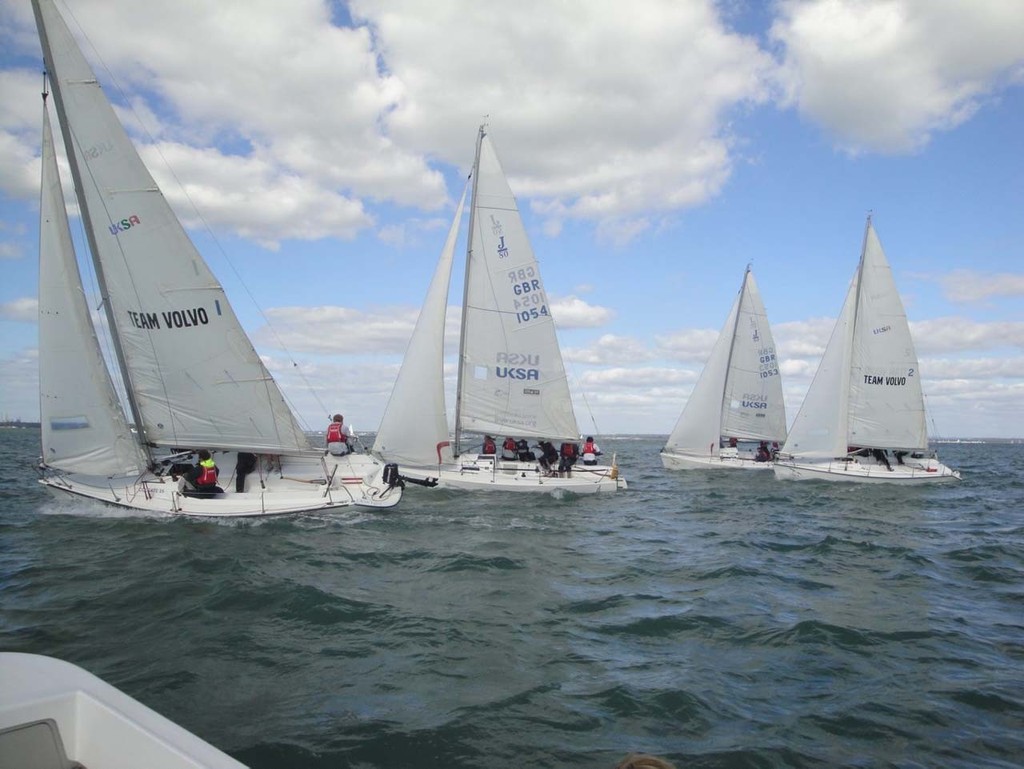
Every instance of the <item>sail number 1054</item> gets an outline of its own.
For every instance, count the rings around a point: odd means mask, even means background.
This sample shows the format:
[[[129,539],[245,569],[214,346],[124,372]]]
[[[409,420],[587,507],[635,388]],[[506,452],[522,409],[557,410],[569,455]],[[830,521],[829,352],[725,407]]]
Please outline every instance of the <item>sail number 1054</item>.
[[[536,270],[532,267],[528,267],[507,272],[515,298],[513,302],[516,313],[517,322],[521,324],[545,316],[549,315],[543,288],[540,281],[536,276]]]

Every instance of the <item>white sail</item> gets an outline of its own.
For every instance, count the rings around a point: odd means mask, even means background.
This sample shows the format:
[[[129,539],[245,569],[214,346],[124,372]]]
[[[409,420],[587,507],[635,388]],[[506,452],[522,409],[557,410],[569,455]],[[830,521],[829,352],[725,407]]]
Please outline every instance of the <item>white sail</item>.
[[[784,441],[786,436],[786,417],[777,357],[774,343],[763,302],[752,273],[748,267],[741,288],[695,387],[666,444],[666,450],[714,457],[719,456],[721,437],[726,436],[744,440]]]
[[[403,464],[429,465],[452,460],[451,450],[447,447],[448,430],[444,388],[444,335],[448,296],[456,243],[460,229],[466,194],[464,190],[440,257],[373,446],[374,453]]]
[[[666,444],[668,450],[711,456],[718,456],[721,435],[722,407],[734,330],[742,295],[738,295],[732,306],[730,313],[694,388]]]
[[[886,258],[869,217],[861,257],[842,309],[818,369],[792,427],[784,452],[795,457],[824,458],[845,456],[850,446],[877,448],[927,449],[927,432],[918,364],[905,313]]]
[[[848,436],[851,445],[886,448],[927,449],[927,429],[919,365],[904,308],[892,276],[891,269],[869,218],[860,270],[860,287],[850,363]]]
[[[52,467],[97,476],[127,475],[145,468],[145,461],[131,432],[109,376],[89,313],[69,229],[49,118],[44,102],[42,148],[42,178],[40,206],[39,275],[39,367],[41,434],[44,462]]]
[[[129,387],[129,397],[144,440],[152,444],[204,446],[259,451],[299,450],[309,443],[238,321],[222,289],[195,248],[138,155],[61,16],[49,0],[34,0],[35,12],[80,205],[100,279],[106,311],[118,341],[118,356]]]
[[[551,440],[577,440],[579,432],[552,316],[540,272],[515,200],[487,133],[482,128],[479,136],[467,260],[456,422],[456,437],[463,431],[496,435],[528,435]]]

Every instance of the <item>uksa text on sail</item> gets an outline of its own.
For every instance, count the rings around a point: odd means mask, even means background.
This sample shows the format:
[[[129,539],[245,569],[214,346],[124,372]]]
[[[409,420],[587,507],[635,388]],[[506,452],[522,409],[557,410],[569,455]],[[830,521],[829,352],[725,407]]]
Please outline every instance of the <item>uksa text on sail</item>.
[[[141,329],[157,330],[162,328],[173,329],[189,328],[209,324],[209,316],[205,308],[200,307],[192,309],[156,312],[147,312],[127,311],[131,322],[134,327]]]

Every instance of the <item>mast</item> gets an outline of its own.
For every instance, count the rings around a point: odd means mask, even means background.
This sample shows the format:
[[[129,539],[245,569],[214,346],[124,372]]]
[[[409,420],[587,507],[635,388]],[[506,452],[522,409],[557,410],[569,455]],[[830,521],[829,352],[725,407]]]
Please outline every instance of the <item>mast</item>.
[[[859,320],[861,296],[864,276],[864,269],[868,237],[871,226],[871,212],[869,212],[865,227],[860,258],[857,270],[857,284],[851,321],[844,352],[844,369],[842,386],[844,395],[840,415],[843,420],[843,433],[846,445],[850,446],[850,407],[849,403],[850,387],[850,379],[852,372],[852,362],[851,358],[853,345],[856,339],[857,327]]]
[[[474,163],[471,173],[473,184],[467,242],[467,249],[461,322],[460,331],[454,431],[454,443],[453,452],[455,457],[460,456],[462,387],[465,363],[464,344],[468,314],[469,278],[473,256],[473,236],[475,231],[476,221],[478,186],[478,175],[482,142],[485,135],[485,123],[479,127]]]
[[[152,454],[144,437],[145,427],[133,389],[125,355],[110,301],[103,268],[98,257],[99,250],[93,225],[94,219],[90,211],[81,176],[80,150],[68,122],[64,105],[63,85],[60,74],[55,70],[47,25],[41,7],[41,0],[31,0],[40,36],[45,67],[50,76],[50,83],[54,94],[59,123],[72,174],[76,195],[86,227],[85,231],[96,273],[103,307],[111,337],[116,359],[124,382],[128,402],[136,428],[136,439],[145,454],[147,461],[152,463]],[[99,87],[94,73],[88,84]]]

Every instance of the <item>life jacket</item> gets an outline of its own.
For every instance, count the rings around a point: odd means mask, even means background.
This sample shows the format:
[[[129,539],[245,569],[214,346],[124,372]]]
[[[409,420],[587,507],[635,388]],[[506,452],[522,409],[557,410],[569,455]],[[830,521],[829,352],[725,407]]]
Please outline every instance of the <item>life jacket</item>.
[[[493,440],[488,438],[484,441],[482,454],[493,454],[496,452],[496,448],[495,444]]]
[[[571,443],[561,443],[561,456],[567,458],[577,458],[577,444],[569,442]]]
[[[515,440],[511,437],[507,437],[503,443],[503,449],[515,452],[517,449],[517,444]]]
[[[583,454],[596,454],[596,446],[594,441],[587,441],[583,447]]]
[[[195,486],[215,486],[218,480],[217,469],[214,461],[212,459],[208,460],[199,460],[200,471],[195,482]]]
[[[326,435],[326,442],[328,443],[347,442],[348,437],[343,430],[343,423],[339,422],[333,422],[329,424]]]

